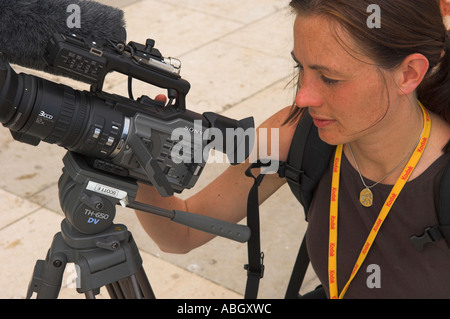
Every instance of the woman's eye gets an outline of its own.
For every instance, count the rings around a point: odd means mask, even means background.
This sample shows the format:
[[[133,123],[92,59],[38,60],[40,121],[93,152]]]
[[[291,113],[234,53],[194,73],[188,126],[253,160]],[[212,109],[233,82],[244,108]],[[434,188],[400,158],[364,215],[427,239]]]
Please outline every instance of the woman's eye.
[[[324,83],[329,85],[333,85],[338,83],[339,82],[338,80],[334,80],[326,77],[323,75],[321,75],[321,78]]]
[[[302,71],[303,71],[303,66],[301,64],[297,64],[294,68],[299,70]]]
[[[320,75],[320,77],[323,82],[328,85],[334,85],[339,83],[339,80],[337,80],[331,79],[323,75]],[[299,71],[299,75],[303,75],[304,69],[303,65],[299,63],[297,63],[294,68],[298,70]]]

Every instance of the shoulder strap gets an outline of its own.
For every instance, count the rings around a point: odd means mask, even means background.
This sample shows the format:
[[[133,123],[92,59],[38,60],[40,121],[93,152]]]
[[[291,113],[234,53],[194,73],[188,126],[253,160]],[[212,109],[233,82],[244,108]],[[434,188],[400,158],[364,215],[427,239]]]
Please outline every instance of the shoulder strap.
[[[292,191],[304,208],[305,215],[307,212],[314,193],[315,187],[322,177],[324,172],[328,165],[335,147],[324,142],[320,139],[317,128],[313,124],[312,118],[306,110],[300,120],[295,131],[288,156],[288,159],[285,165],[285,176]]]
[[[279,168],[279,176],[286,179],[292,191],[296,197],[304,207],[305,215],[309,208],[309,204],[312,199],[315,187],[322,176],[324,171],[328,165],[334,147],[325,143],[319,138],[317,129],[313,124],[312,119],[308,112],[305,112],[298,124],[292,140],[287,162],[280,162],[278,166]],[[263,261],[264,255],[261,251],[260,243],[259,222],[258,188],[265,174],[261,174],[256,177],[252,175],[251,169],[270,165],[270,163],[264,164],[259,161],[250,166],[246,171],[246,175],[254,179],[254,184],[249,194],[247,206],[247,222],[252,234],[248,242],[248,253],[249,263],[243,267],[247,270],[247,284],[245,294],[245,299],[256,299],[260,280],[263,276],[264,272],[264,268]],[[305,274],[309,263],[309,257],[306,248],[306,241],[303,240],[285,298],[297,298]]]
[[[426,228],[423,234],[419,236],[411,236],[411,240],[415,248],[421,252],[426,244],[436,242],[443,238],[444,238],[450,246],[450,195],[450,160],[441,178],[441,182],[439,188],[439,193],[437,204],[437,214],[439,223],[431,227]]]
[[[328,165],[332,154],[335,147],[325,143],[319,137],[318,130],[314,125],[311,117],[308,112],[305,112],[299,122],[291,144],[287,162],[285,166],[285,173],[287,181],[292,191],[304,208],[305,216],[307,220],[307,213],[314,194],[315,187],[322,177],[324,172]],[[293,299],[298,298],[300,288],[302,284],[310,261],[306,245],[306,233],[302,240],[287,289],[285,299]]]
[[[269,166],[271,162],[265,163],[258,161],[252,164],[245,172],[246,176],[250,177],[254,179],[254,183],[249,193],[247,204],[247,225],[251,231],[251,235],[247,243],[248,251],[248,259],[249,263],[243,266],[247,271],[247,283],[244,297],[247,299],[256,299],[258,292],[260,279],[263,278],[264,272],[264,263],[263,265],[264,254],[261,250],[260,243],[260,230],[259,207],[258,189],[265,175],[262,173],[255,177],[251,171],[254,168],[260,168],[265,166]]]
[[[450,243],[450,195],[449,197],[450,191],[450,161],[449,161],[445,170],[442,177],[441,181],[439,197],[438,217],[440,224],[440,228],[441,232],[448,243]]]

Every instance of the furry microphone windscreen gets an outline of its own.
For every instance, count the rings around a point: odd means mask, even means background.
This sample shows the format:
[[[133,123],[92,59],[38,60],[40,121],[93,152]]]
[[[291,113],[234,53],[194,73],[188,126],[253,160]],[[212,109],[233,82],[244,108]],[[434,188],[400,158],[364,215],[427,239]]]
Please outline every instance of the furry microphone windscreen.
[[[91,1],[63,0],[0,0],[0,51],[8,62],[30,68],[49,72],[43,57],[46,47],[53,33],[73,33],[89,39],[107,39],[125,42],[126,38],[124,15],[122,10]],[[74,24],[74,19],[77,20],[78,24]]]

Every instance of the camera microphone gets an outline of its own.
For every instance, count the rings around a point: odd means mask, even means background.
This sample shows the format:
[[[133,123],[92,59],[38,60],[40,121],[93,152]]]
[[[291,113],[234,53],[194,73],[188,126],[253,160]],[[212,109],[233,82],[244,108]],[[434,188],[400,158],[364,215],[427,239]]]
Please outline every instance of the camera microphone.
[[[0,5],[0,52],[9,63],[54,74],[62,75],[48,67],[44,57],[50,38],[55,34],[74,34],[85,39],[107,39],[125,42],[126,37],[124,14],[122,10],[92,1],[68,0],[1,0]]]

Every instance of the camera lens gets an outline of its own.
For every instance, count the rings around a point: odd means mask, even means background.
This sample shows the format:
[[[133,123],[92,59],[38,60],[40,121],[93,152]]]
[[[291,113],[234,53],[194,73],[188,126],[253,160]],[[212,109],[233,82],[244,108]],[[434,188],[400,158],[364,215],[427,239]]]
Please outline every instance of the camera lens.
[[[0,89],[1,87],[0,96],[0,122],[5,123],[9,121],[16,111],[14,104],[17,93],[20,88],[18,87],[22,81],[19,81],[19,77],[9,66],[3,59],[0,59]]]
[[[72,151],[99,158],[105,158],[116,152],[119,144],[123,139],[123,128],[125,120],[121,112],[115,110],[105,101],[88,92],[81,92],[64,85],[54,83],[38,77],[21,73],[17,74],[10,68],[3,73],[0,66],[0,79],[4,78],[0,96],[0,122],[12,132],[15,139],[31,144],[36,145],[41,141],[56,144]]]

